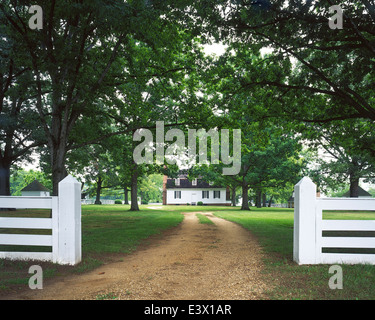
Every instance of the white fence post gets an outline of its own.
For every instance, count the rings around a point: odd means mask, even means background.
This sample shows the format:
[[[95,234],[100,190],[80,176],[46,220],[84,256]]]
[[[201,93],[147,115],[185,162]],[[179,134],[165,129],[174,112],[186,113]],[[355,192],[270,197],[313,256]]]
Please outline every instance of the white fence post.
[[[59,204],[58,197],[54,196],[50,198],[52,198],[52,250],[52,260],[54,263],[58,263],[59,259],[58,258],[58,248],[59,248],[58,244],[59,238],[58,240],[59,234],[59,227],[58,222],[59,216],[58,211],[59,213]]]
[[[315,212],[316,198],[316,186],[309,177],[304,177],[295,185],[294,194],[295,192],[294,201],[294,232],[293,255],[293,259],[299,264],[314,264],[316,261],[316,216]]]
[[[75,178],[70,175],[58,183],[59,194],[58,199],[58,223],[59,227],[58,242],[58,263],[74,265],[80,262],[82,257],[81,244],[81,185]]]

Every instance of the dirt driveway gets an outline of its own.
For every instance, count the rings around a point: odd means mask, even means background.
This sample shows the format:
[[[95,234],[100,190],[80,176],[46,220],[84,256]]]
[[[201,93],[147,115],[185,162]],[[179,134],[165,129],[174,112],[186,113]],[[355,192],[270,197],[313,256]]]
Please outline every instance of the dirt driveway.
[[[203,213],[213,221],[215,225],[200,224],[194,212],[184,214],[185,217],[181,225],[161,239],[155,241],[145,248],[137,251],[132,254],[124,256],[123,261],[104,265],[91,272],[79,275],[70,276],[50,283],[46,282],[42,290],[30,290],[14,299],[56,299],[60,300],[112,298],[130,300],[195,299],[199,300],[232,299],[265,299],[264,292],[269,289],[263,281],[260,273],[262,268],[262,252],[254,236],[245,229],[234,223],[218,218],[207,212]]]

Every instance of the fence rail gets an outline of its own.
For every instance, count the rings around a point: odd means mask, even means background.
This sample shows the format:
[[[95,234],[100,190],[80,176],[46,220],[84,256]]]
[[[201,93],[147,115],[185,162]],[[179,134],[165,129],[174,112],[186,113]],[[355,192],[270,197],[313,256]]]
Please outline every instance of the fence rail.
[[[0,197],[0,208],[33,209],[51,209],[51,218],[40,218],[0,217],[0,228],[5,229],[51,229],[52,235],[22,234],[4,233],[0,234],[0,245],[25,246],[37,246],[52,247],[52,252],[20,252],[0,251],[0,258],[18,260],[39,260],[50,261],[61,264],[66,264],[75,265],[81,261],[81,199],[80,183],[70,175],[59,183],[59,197]],[[16,211],[9,211],[12,213]]]
[[[356,211],[360,210],[371,211],[375,211],[375,199],[345,198],[316,198],[316,186],[309,178],[305,177],[295,187],[294,231],[293,258],[298,264],[347,263],[351,264],[362,263],[375,264],[375,220],[323,220],[323,210],[341,210]],[[327,232],[333,232],[334,235],[327,235]]]
[[[54,197],[50,197],[24,196],[20,197],[12,196],[10,197],[0,196],[0,207],[3,208],[8,208],[31,209],[52,209],[52,202]]]
[[[360,230],[365,231],[375,231],[375,221],[371,220],[323,220],[321,226],[323,231],[356,231]]]
[[[30,229],[52,229],[52,219],[46,218],[26,218],[8,217],[4,218],[0,217],[0,226],[3,228],[18,228],[23,229],[21,228]],[[1,204],[1,200],[0,198],[0,202]]]

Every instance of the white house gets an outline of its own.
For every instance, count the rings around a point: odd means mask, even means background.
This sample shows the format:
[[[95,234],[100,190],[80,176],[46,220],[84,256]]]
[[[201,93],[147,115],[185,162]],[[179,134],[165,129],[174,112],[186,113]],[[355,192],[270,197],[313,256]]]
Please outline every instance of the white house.
[[[37,180],[35,179],[34,181],[21,190],[21,195],[24,196],[50,196],[50,190],[49,190]]]
[[[188,179],[186,174],[180,174],[178,178],[174,179],[164,176],[163,185],[163,205],[185,205],[187,204],[196,205],[200,202],[206,205],[222,205],[229,206],[231,205],[229,188],[209,183],[198,178],[191,181]]]

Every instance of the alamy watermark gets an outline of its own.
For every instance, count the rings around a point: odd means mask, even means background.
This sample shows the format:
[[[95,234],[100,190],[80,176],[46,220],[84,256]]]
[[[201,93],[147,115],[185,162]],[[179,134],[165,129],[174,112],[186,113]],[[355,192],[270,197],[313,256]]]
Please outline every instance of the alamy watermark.
[[[153,134],[151,130],[142,128],[135,131],[133,137],[133,141],[141,141],[144,136],[144,140],[136,146],[133,152],[133,158],[136,164],[164,164],[164,160],[171,165],[183,161],[189,166],[197,164],[197,138],[199,142],[199,164],[219,164],[220,160],[225,165],[233,165],[230,167],[224,167],[222,171],[223,175],[235,175],[240,172],[241,162],[241,129],[233,129],[232,155],[230,155],[230,148],[229,129],[221,129],[220,132],[216,129],[210,129],[208,132],[204,129],[188,129],[187,146],[184,132],[179,129],[171,129],[164,133],[164,121],[156,121],[156,140],[154,144]],[[211,142],[211,162],[209,163],[207,159],[207,139],[209,135]],[[173,142],[165,150],[165,141]],[[155,162],[154,159],[154,150],[155,152]]]
[[[329,273],[334,275],[330,277],[328,285],[329,285],[329,288],[334,290],[337,289],[343,289],[343,274],[342,267],[338,265],[332,265],[329,269]]]
[[[29,28],[33,30],[37,29],[39,30],[43,29],[43,10],[41,6],[37,5],[32,5],[31,7],[30,5],[28,12],[31,14],[33,14],[30,18],[28,22]],[[329,22],[328,22],[330,30],[331,29],[343,29],[343,11],[340,5],[333,5],[329,7],[329,13],[331,14],[335,13],[334,14],[333,16],[329,18]]]
[[[29,28],[33,30],[37,29],[39,30],[43,29],[43,8],[38,5],[32,5],[31,7],[30,5],[28,12],[31,14],[33,14],[30,18],[28,22]]]
[[[330,29],[343,29],[343,11],[340,5],[334,5],[330,7],[329,8],[329,12],[330,14],[334,13],[334,15],[330,18],[328,23]]]
[[[35,289],[43,289],[43,271],[41,266],[37,265],[33,265],[29,268],[28,272],[29,274],[33,274],[30,278],[28,284],[30,289],[34,290]]]

